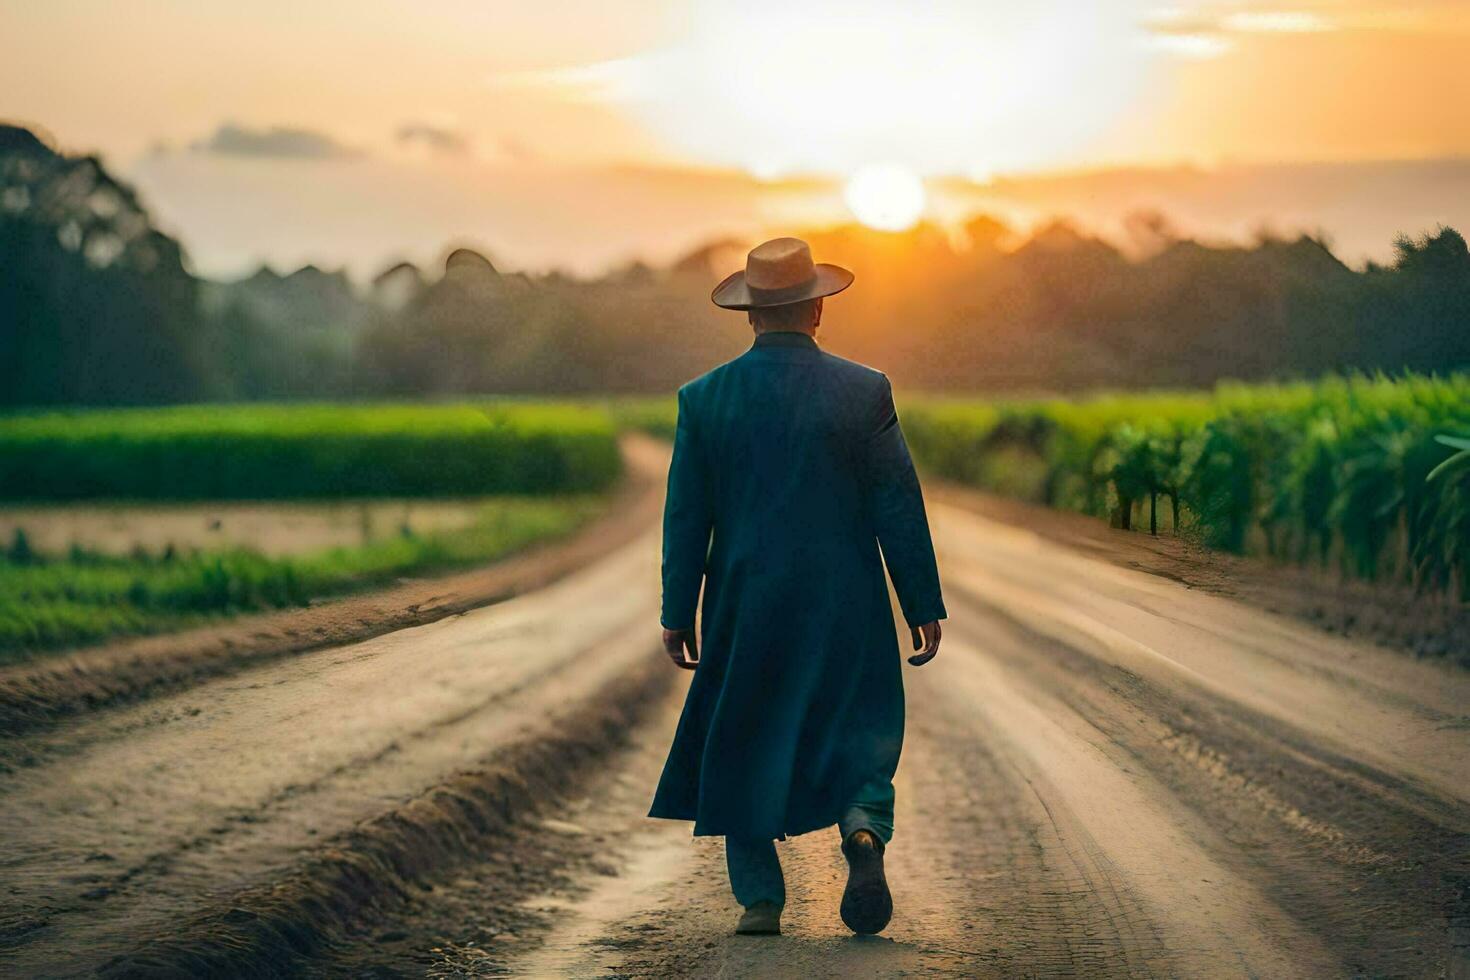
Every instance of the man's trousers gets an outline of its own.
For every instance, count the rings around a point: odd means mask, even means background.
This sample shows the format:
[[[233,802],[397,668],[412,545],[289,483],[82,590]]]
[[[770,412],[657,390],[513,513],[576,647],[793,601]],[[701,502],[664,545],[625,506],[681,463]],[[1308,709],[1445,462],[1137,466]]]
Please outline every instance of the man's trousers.
[[[726,836],[727,865],[732,889],[736,900],[745,908],[764,900],[784,907],[785,884],[774,841]],[[871,831],[886,845],[892,836],[895,793],[891,780],[881,778],[864,785],[839,819],[838,826],[843,842],[855,831],[865,829]]]

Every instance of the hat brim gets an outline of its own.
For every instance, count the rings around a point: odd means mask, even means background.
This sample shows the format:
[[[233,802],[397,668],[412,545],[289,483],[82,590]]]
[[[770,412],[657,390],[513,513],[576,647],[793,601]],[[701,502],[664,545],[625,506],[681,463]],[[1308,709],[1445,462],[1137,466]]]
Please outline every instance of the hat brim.
[[[788,305],[838,293],[850,286],[855,278],[853,273],[839,266],[819,262],[815,267],[815,277],[795,290],[763,291],[766,295],[758,295],[749,287],[743,270],[735,272],[724,280],[712,290],[711,299],[716,305],[726,309],[745,310]]]

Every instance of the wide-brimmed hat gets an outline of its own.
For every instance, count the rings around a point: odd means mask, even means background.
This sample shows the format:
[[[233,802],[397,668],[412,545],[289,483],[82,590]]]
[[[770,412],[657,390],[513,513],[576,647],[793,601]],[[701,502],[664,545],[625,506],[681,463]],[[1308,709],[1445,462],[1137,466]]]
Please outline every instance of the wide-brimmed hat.
[[[764,242],[749,252],[745,269],[734,273],[721,282],[711,293],[712,302],[725,309],[745,310],[786,305],[838,293],[854,281],[853,273],[836,265],[814,263],[807,243],[799,239],[784,237]]]

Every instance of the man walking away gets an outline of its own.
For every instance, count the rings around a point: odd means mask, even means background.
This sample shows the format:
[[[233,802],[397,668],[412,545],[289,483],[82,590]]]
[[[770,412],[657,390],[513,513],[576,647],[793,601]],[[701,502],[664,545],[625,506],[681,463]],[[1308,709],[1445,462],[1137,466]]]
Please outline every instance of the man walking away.
[[[778,934],[786,888],[773,841],[837,824],[850,871],[840,910],[842,921],[857,934],[878,933],[889,921],[893,906],[883,871],[883,853],[893,833],[894,777],[903,738],[904,705],[899,656],[883,567],[885,562],[917,652],[908,662],[919,667],[937,655],[945,611],[920,487],[895,411],[890,383],[882,373],[826,353],[816,343],[825,298],[850,286],[854,275],[838,266],[814,263],[806,242],[782,237],[751,250],[745,268],[721,282],[711,297],[720,307],[747,312],[756,336],[750,351],[682,387],[664,517],[662,626],[665,649],[678,667],[695,671],[650,816],[694,821],[694,835],[724,835],[732,891],[744,910],[737,933]],[[699,639],[693,627],[703,585]]]

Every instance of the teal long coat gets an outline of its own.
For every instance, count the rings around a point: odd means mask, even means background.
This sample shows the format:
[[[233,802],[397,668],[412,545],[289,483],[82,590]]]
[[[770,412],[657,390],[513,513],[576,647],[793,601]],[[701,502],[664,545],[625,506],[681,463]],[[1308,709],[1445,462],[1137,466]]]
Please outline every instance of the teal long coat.
[[[693,628],[702,581],[701,656],[651,810],[651,816],[695,821],[694,834],[774,839],[831,826],[864,783],[894,775],[905,725],[900,654],[883,569],[885,559],[906,621],[914,627],[946,617],[920,486],[897,419],[888,378],[877,371],[826,353],[805,333],[759,334],[749,352],[682,387],[664,518],[662,623],[667,629]]]

